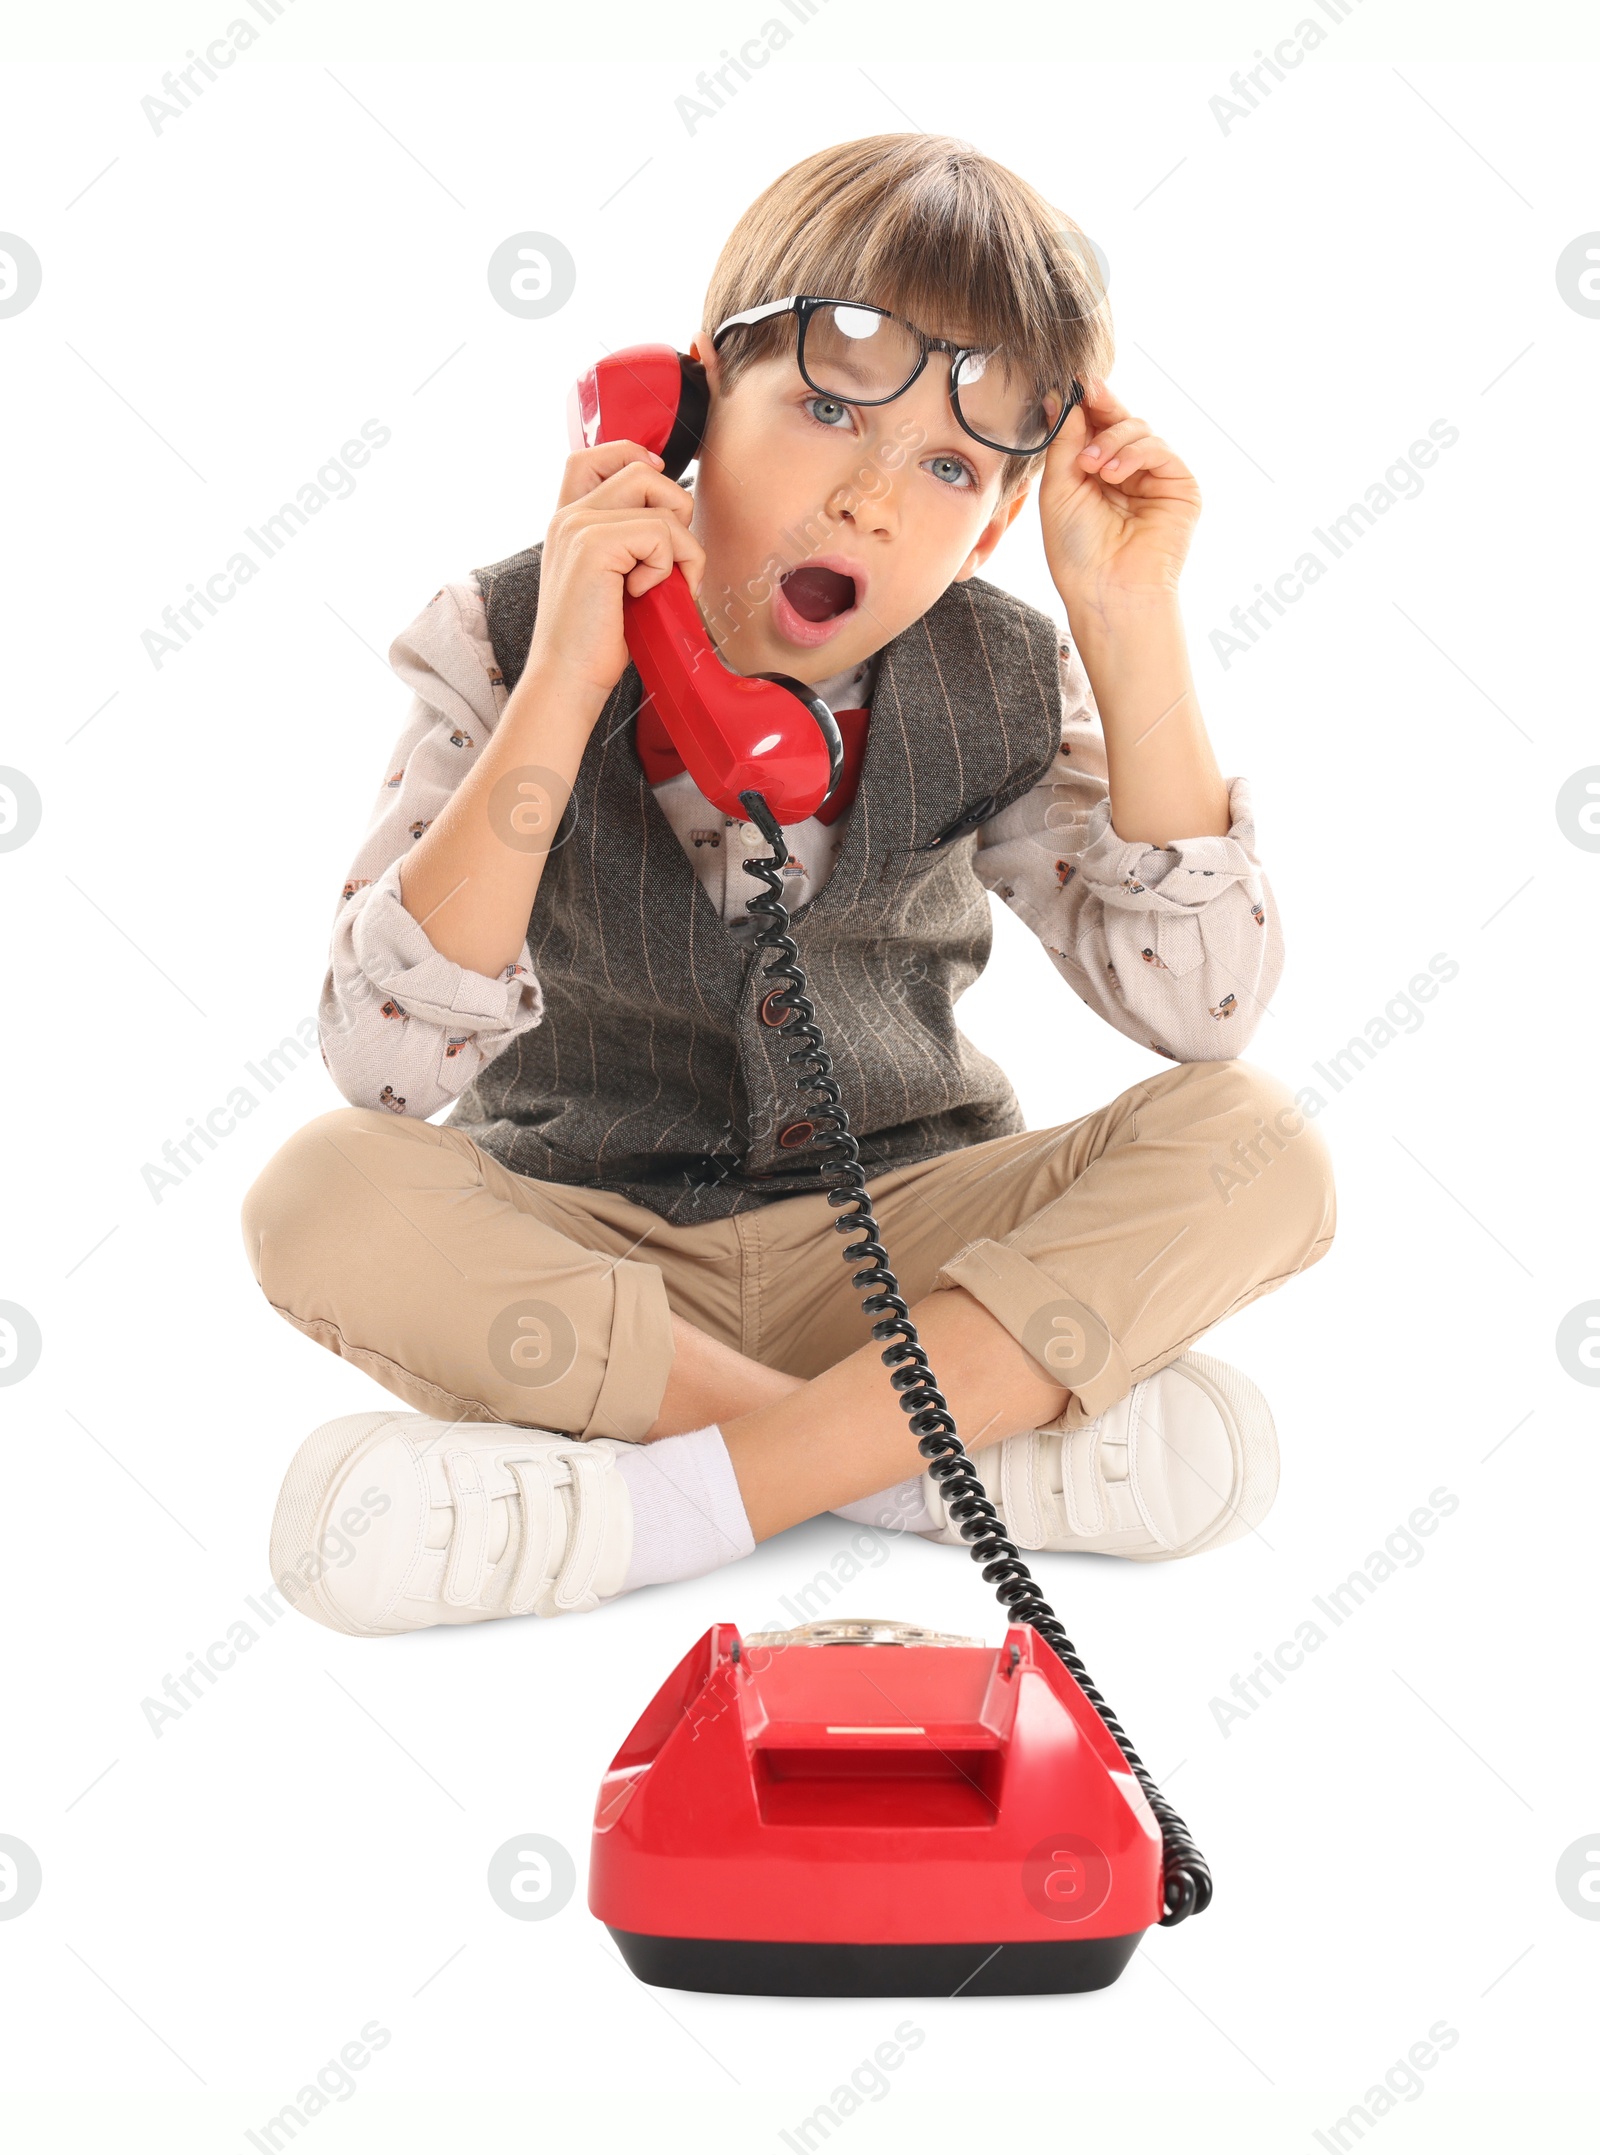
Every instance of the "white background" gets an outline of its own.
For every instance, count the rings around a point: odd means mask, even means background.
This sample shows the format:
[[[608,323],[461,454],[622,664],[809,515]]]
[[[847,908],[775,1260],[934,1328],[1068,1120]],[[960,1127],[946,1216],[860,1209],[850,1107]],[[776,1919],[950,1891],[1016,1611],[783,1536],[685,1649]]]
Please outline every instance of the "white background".
[[[1311,7],[1234,10],[1210,57],[1078,60],[1060,19],[1037,58],[1022,14],[855,44],[842,0],[692,136],[673,101],[767,12],[724,10],[667,58],[624,63],[603,19],[564,32],[594,62],[515,57],[373,59],[354,34],[320,52],[294,15],[157,137],[139,103],[234,7],[158,9],[130,58],[10,69],[0,216],[44,261],[39,300],[0,327],[6,497],[3,764],[26,771],[45,804],[38,836],[0,861],[12,1042],[1,1290],[42,1327],[40,1366],[3,1398],[0,1575],[6,1668],[0,1826],[39,1853],[44,1893],[0,1934],[0,2071],[11,2088],[82,2096],[13,2110],[27,2146],[237,2147],[371,2019],[393,2039],[304,2138],[317,2150],[431,2145],[469,2120],[505,2144],[775,2146],[908,2016],[927,2038],[842,2138],[851,2146],[981,2146],[1019,2128],[1147,2145],[1307,2146],[1442,2017],[1461,2038],[1375,2133],[1383,2147],[1569,2139],[1592,2063],[1595,1925],[1557,1897],[1557,1858],[1600,1824],[1592,1709],[1595,1395],[1557,1362],[1557,1323],[1599,1293],[1590,1107],[1597,857],[1562,836],[1555,794],[1597,749],[1592,644],[1595,359],[1600,329],[1557,291],[1556,258],[1599,221],[1589,67],[1363,53],[1361,15],[1226,134],[1208,102]],[[1205,1918],[1150,1936],[1117,1986],[1079,1999],[781,2003],[650,1992],[628,1977],[579,1894],[548,1923],[511,1922],[485,1890],[488,1857],[513,1834],[553,1835],[584,1864],[595,1783],[638,1708],[708,1621],[766,1621],[851,1539],[832,1517],[777,1539],[736,1569],[573,1619],[353,1641],[289,1616],[158,1740],[140,1705],[267,1585],[266,1532],[284,1464],[314,1423],[387,1397],[272,1314],[245,1264],[238,1204],[271,1152],[339,1098],[315,1054],[158,1205],[141,1174],[315,1006],[332,907],[407,707],[386,647],[444,580],[543,537],[563,456],[566,385],[605,346],[691,335],[712,261],[737,214],[779,171],[828,142],[907,127],[957,134],[1009,163],[1085,226],[1110,262],[1117,390],[1197,471],[1206,505],[1183,586],[1196,677],[1223,771],[1249,774],[1290,965],[1246,1056],[1301,1086],[1441,951],[1460,973],[1320,1116],[1339,1178],[1339,1239],[1323,1264],[1206,1338],[1268,1392],[1283,1448],[1282,1492],[1260,1535],[1185,1565],[1042,1557],[1038,1569],[1094,1675],[1209,1857],[1219,1890]],[[1035,1127],[1076,1117],[1162,1065],[1081,1007],[1022,925],[997,904],[994,955],[960,1022],[1010,1072]],[[371,417],[393,429],[349,500],[333,504],[159,672],[139,638]],[[1223,668],[1209,637],[1441,418],[1461,431],[1430,474],[1245,656]],[[1299,1673],[1225,1736],[1210,1705],[1442,1484],[1460,1508]],[[956,1552],[919,1543],[890,1550],[833,1607],[1000,1633],[977,1576]],[[495,245],[527,228],[559,235],[579,264],[574,299],[542,322],[503,313],[484,278]],[[1062,619],[1029,511],[986,573]]]

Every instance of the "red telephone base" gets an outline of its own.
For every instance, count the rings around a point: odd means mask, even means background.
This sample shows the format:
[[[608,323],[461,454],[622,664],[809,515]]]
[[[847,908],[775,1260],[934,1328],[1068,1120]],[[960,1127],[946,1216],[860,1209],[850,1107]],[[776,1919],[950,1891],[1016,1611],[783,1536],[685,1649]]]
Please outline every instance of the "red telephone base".
[[[642,1981],[688,1989],[781,1996],[1015,1995],[1096,1989],[1113,1982],[1163,1908],[1160,1828],[1114,1739],[1060,1660],[1029,1627],[1012,1626],[1000,1648],[877,1620],[839,1620],[741,1639],[733,1625],[713,1625],[671,1674],[613,1760],[596,1803],[588,1901]]]

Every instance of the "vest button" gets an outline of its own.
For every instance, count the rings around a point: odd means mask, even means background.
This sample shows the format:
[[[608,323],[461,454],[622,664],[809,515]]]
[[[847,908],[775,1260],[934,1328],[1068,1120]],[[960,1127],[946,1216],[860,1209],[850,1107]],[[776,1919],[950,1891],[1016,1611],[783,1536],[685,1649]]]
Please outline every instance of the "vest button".
[[[785,1126],[777,1135],[777,1141],[780,1146],[787,1148],[794,1148],[803,1145],[809,1141],[817,1125],[807,1118]]]
[[[786,1009],[777,1007],[778,999],[788,992],[786,988],[780,987],[769,991],[759,1006],[759,1015],[762,1022],[770,1027],[783,1027],[791,1013]]]

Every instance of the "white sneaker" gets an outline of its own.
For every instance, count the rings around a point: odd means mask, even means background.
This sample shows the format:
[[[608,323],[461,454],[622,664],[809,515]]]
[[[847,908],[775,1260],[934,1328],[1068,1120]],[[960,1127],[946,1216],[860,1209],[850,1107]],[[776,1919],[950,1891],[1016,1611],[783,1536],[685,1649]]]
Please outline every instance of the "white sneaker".
[[[1279,1460],[1274,1424],[1263,1394],[1236,1370],[1217,1359],[1187,1351],[1088,1424],[1069,1433],[1020,1432],[975,1455],[977,1471],[1018,1549],[1113,1554],[1141,1561],[1170,1560],[1222,1545],[1251,1531],[1270,1509],[1278,1488]],[[949,1521],[932,1474],[922,1476],[924,1501],[936,1527],[921,1530],[925,1538],[963,1546],[959,1528]]]
[[[284,1480],[271,1529],[270,1558],[274,1579],[292,1604],[331,1629],[369,1637],[530,1613],[548,1616],[589,1610],[620,1593],[632,1550],[632,1504],[616,1462],[620,1440],[588,1439],[495,1423],[451,1422],[405,1411],[376,1411],[343,1416],[316,1429],[299,1448]]]

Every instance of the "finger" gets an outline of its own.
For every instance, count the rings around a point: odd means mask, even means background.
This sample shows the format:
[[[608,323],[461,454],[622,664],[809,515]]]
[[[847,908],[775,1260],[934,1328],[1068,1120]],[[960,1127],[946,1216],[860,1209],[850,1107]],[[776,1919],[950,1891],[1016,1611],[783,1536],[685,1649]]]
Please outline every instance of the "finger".
[[[693,532],[674,521],[668,527],[673,546],[676,563],[683,571],[692,596],[697,596],[705,568],[705,549]]]
[[[650,517],[640,517],[639,510],[646,504],[628,504],[612,507],[598,505],[592,508],[585,503],[573,528],[578,532],[591,528],[604,528],[611,531],[630,529],[648,522]],[[703,548],[692,532],[687,523],[663,507],[654,511],[680,540],[688,542],[682,553],[682,558],[703,557]]]
[[[1117,398],[1103,377],[1087,376],[1081,378],[1084,390],[1082,405],[1091,434],[1118,420],[1129,417],[1128,407]]]
[[[591,509],[661,507],[686,525],[692,517],[694,503],[689,491],[646,462],[634,461],[625,464],[559,507],[586,513]]]
[[[1081,400],[1074,405],[1045,451],[1044,474],[1057,482],[1064,474],[1072,482],[1082,481],[1087,474],[1078,462],[1092,432]]]
[[[662,469],[663,460],[658,454],[631,440],[621,439],[576,451],[567,458],[557,506],[563,506],[593,490],[597,485],[633,462]]]
[[[672,517],[657,515],[642,517],[624,510],[614,515],[603,514],[586,523],[576,535],[579,544],[590,550],[598,549],[609,566],[622,572],[626,592],[638,597],[669,576],[675,564],[683,567],[692,595],[698,588],[706,557],[699,541]]]
[[[1132,442],[1150,433],[1148,422],[1137,418],[1129,417],[1089,432],[1079,456],[1093,465],[1100,466]]]
[[[1121,485],[1142,470],[1163,478],[1187,476],[1187,469],[1160,437],[1146,434],[1118,450],[1099,467],[1101,476]]]
[[[704,549],[695,537],[674,521],[656,522],[654,529],[660,543],[652,545],[648,557],[624,578],[625,589],[638,596],[669,576],[675,566],[682,568],[692,596],[697,594],[704,566]]]

